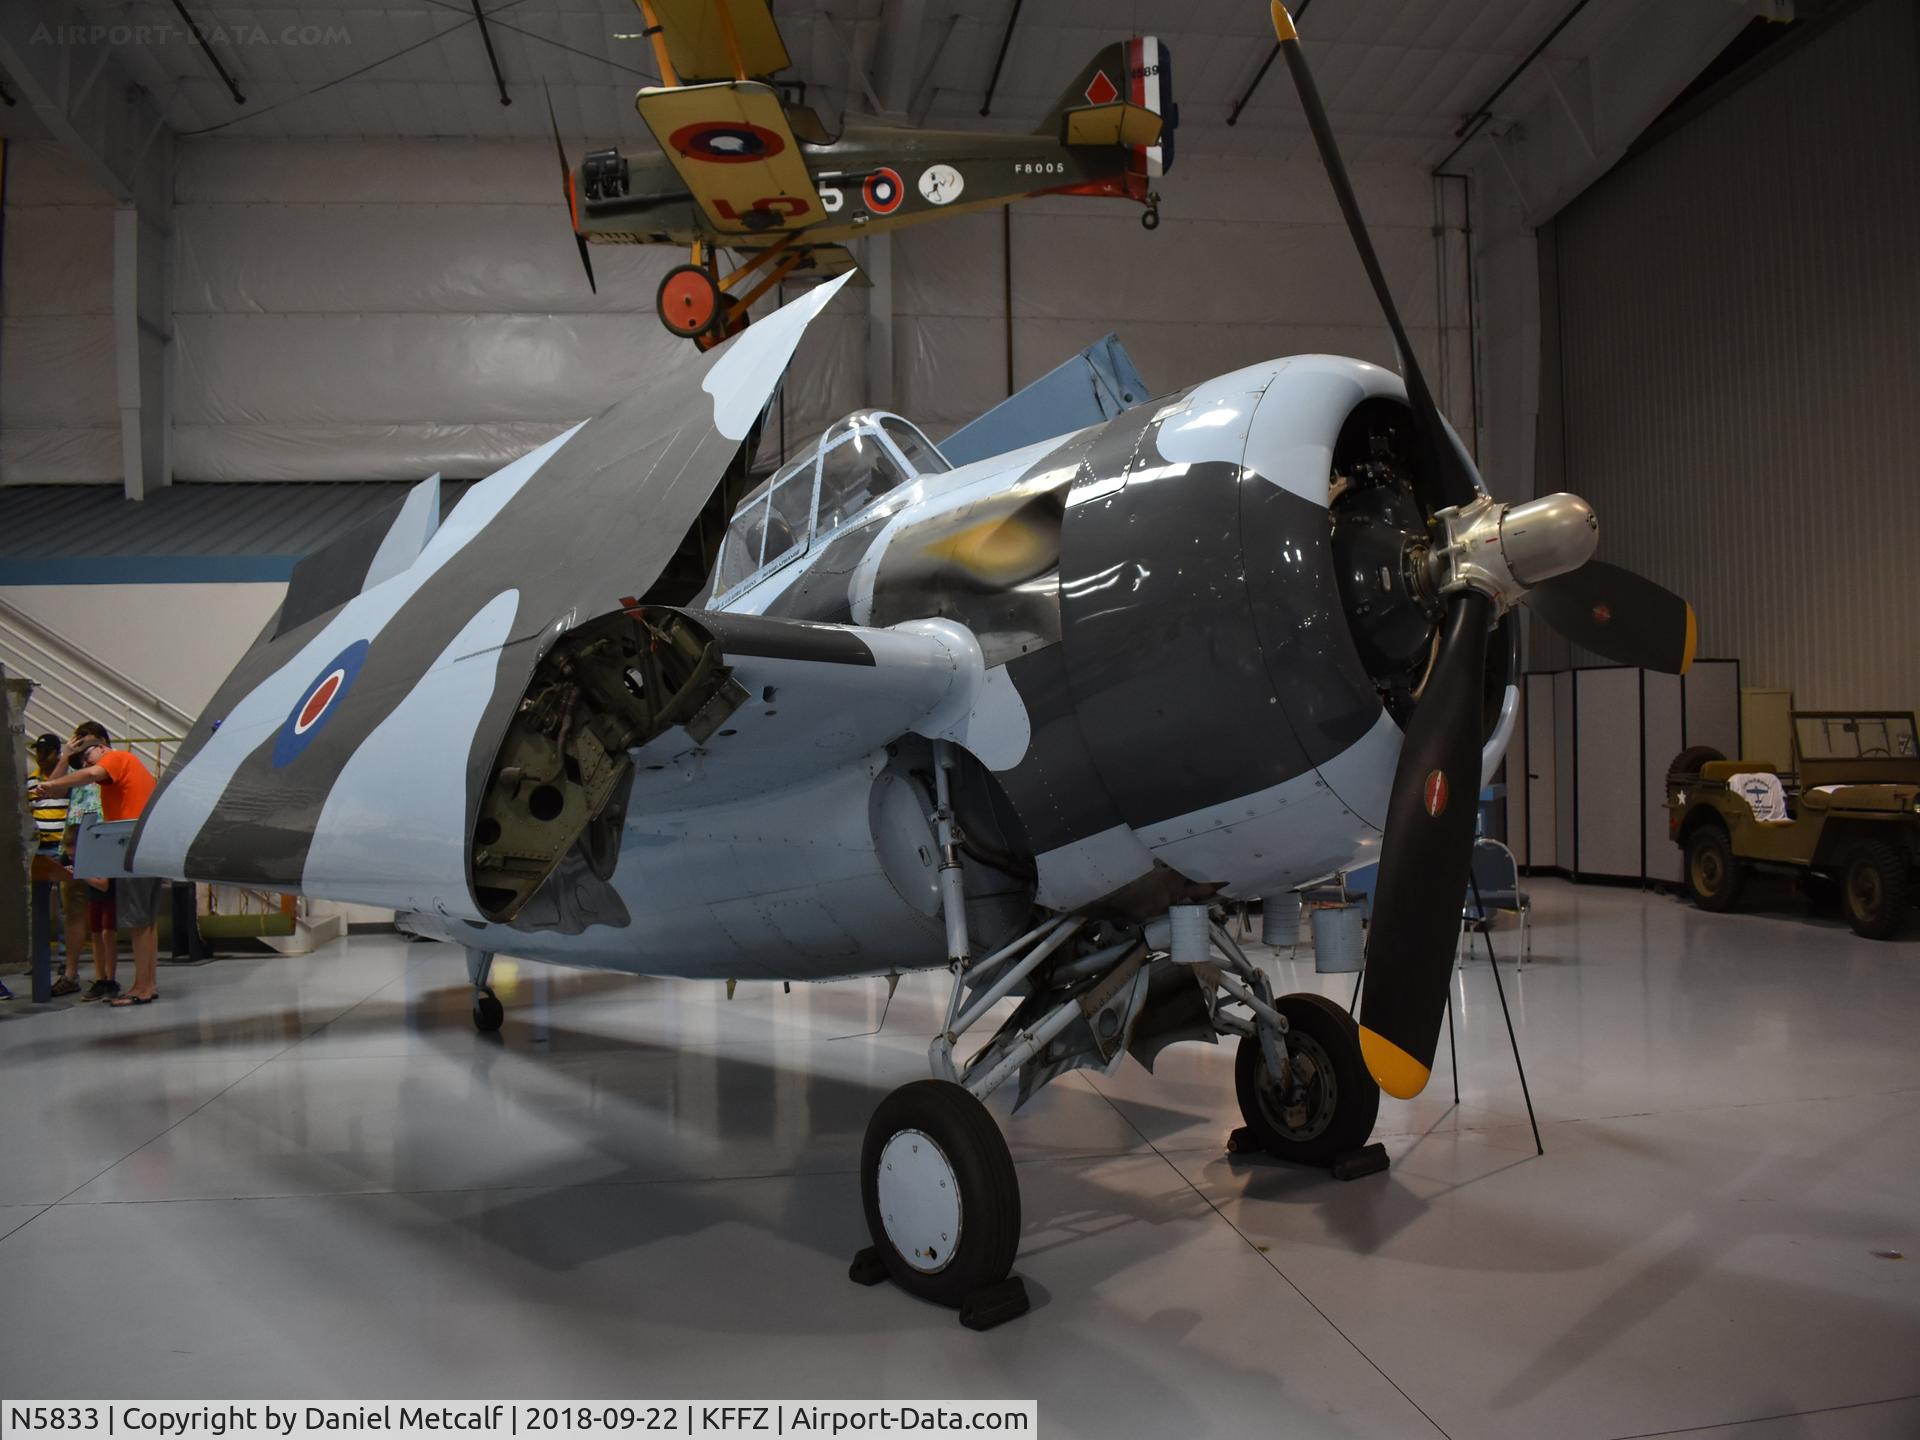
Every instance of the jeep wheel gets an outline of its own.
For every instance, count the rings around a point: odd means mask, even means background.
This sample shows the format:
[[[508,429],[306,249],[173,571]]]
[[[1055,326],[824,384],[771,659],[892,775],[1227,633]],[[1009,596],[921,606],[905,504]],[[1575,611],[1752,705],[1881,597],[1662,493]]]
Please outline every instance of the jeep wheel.
[[[1737,903],[1744,878],[1744,866],[1734,857],[1728,833],[1717,824],[1703,824],[1693,832],[1687,843],[1686,880],[1689,893],[1700,908],[1715,912],[1731,911]]]
[[[1669,782],[1684,778],[1697,778],[1703,766],[1708,763],[1724,760],[1722,753],[1710,746],[1693,746],[1682,750],[1670,763],[1667,774]]]
[[[1909,875],[1903,855],[1883,841],[1862,841],[1851,850],[1844,875],[1841,899],[1843,912],[1855,933],[1871,939],[1887,939],[1899,929],[1909,902]]]

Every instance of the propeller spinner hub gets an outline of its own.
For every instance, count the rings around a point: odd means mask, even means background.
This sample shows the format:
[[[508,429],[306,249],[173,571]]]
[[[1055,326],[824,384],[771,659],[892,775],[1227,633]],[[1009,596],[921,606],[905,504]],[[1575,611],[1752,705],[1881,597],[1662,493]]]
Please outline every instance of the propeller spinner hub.
[[[1597,520],[1590,506],[1577,495],[1558,493],[1522,504],[1506,506],[1484,495],[1465,505],[1441,510],[1435,517],[1445,538],[1434,549],[1434,578],[1443,595],[1470,588],[1491,596],[1502,612],[1520,602],[1532,586],[1587,564],[1597,544]]]

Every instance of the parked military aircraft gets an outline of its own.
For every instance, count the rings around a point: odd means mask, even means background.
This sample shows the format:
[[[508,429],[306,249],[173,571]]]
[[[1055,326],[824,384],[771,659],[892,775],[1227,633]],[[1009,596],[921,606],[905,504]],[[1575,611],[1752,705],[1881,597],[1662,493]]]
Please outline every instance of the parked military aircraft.
[[[1158,226],[1158,197],[1150,186],[1173,162],[1176,119],[1170,53],[1152,36],[1107,45],[1073,80],[1032,135],[929,131],[874,122],[851,122],[831,133],[812,108],[789,100],[769,78],[792,64],[765,0],[638,0],[664,84],[639,91],[635,104],[659,147],[649,152],[594,151],[574,170],[554,129],[567,202],[588,283],[593,281],[589,242],[689,245],[691,260],[663,276],[655,300],[665,328],[709,346],[744,324],[748,306],[784,278],[830,277],[854,267],[847,240],[1044,194],[1127,197],[1144,205],[1143,224]],[[723,276],[718,255],[723,247],[746,258]]]
[[[1388,293],[1290,23],[1275,19],[1343,211],[1400,349],[1406,378],[1359,360],[1305,355],[1236,370],[1082,430],[957,468],[904,418],[862,410],[749,491],[746,457],[799,338],[844,276],[477,484],[443,520],[435,484],[299,565],[278,616],[211,702],[130,838],[131,869],[392,906],[415,928],[466,946],[480,1030],[503,1024],[488,978],[495,953],[648,975],[813,980],[946,967],[953,990],[927,1078],[888,1095],[867,1132],[860,1181],[869,1227],[887,1271],[912,1293],[956,1305],[1005,1281],[1019,1241],[1019,1193],[1008,1149],[981,1098],[1016,1078],[1022,1097],[1077,1066],[1108,1069],[1182,1039],[1237,1041],[1236,1090],[1249,1128],[1274,1154],[1319,1161],[1366,1141],[1383,1089],[1406,1098],[1425,1085],[1442,1019],[1482,777],[1499,761],[1513,718],[1512,609],[1527,602],[1581,643],[1621,660],[1680,670],[1692,656],[1692,611],[1664,589],[1591,559],[1596,522],[1576,496],[1497,503],[1434,405]],[[1276,895],[1374,858],[1380,865],[1359,1024],[1314,995],[1279,996],[1218,921],[1219,904]]]

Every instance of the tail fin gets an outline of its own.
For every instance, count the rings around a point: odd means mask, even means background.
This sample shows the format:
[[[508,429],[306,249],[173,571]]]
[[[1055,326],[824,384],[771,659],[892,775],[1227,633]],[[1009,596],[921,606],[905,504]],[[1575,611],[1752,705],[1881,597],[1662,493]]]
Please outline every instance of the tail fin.
[[[1150,145],[1131,144],[1130,173],[1155,177],[1171,169],[1178,112],[1173,97],[1170,50],[1155,37],[1147,36],[1112,43],[1099,51],[1065,90],[1034,133],[1065,137],[1071,113],[1124,105],[1159,115],[1162,122],[1156,142]]]

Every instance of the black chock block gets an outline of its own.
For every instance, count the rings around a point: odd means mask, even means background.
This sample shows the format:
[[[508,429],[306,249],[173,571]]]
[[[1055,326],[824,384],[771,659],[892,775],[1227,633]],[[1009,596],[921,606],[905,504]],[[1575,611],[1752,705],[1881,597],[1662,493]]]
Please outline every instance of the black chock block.
[[[959,1319],[964,1326],[975,1331],[989,1330],[1027,1313],[1031,1308],[1029,1296],[1021,1278],[1015,1275],[969,1294],[959,1308]]]
[[[849,1271],[849,1278],[857,1284],[870,1287],[889,1279],[889,1273],[878,1246],[869,1246],[858,1252],[852,1261]]]
[[[1390,1164],[1384,1145],[1376,1142],[1356,1149],[1344,1152],[1334,1157],[1329,1167],[1332,1178],[1343,1181],[1349,1181],[1385,1171]]]
[[[1261,1148],[1253,1136],[1249,1127],[1243,1126],[1233,1130],[1227,1139],[1226,1150],[1229,1155],[1245,1155],[1262,1153]]]

